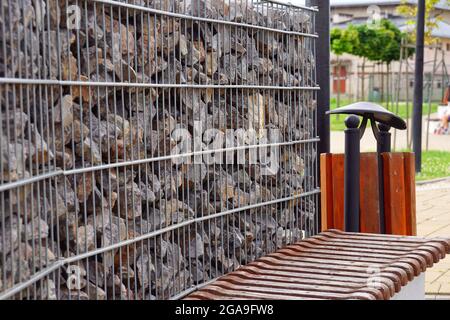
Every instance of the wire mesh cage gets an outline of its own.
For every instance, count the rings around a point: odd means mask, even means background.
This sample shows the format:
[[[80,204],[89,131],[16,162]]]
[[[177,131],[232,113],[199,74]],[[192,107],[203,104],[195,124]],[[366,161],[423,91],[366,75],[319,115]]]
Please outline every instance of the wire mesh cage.
[[[3,0],[0,5],[0,154],[0,299],[178,299],[214,279],[274,250],[317,232],[316,210],[318,197],[317,164],[316,97],[314,9],[271,1],[229,0]]]

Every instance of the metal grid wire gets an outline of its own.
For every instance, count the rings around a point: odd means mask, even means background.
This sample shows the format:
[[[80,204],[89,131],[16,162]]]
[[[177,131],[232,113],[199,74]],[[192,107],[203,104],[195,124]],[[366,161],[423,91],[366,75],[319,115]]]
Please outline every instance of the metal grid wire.
[[[0,7],[0,153],[0,299],[165,299],[182,297],[214,279],[274,250],[315,233],[318,195],[317,166],[316,94],[314,9],[271,1],[229,0],[2,0]]]

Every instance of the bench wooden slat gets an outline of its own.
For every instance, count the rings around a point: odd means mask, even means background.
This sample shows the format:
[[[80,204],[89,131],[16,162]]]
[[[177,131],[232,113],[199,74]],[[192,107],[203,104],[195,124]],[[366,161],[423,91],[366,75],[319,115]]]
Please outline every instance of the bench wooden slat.
[[[348,233],[337,230],[328,231],[288,246],[248,264],[222,277],[198,291],[191,294],[185,299],[227,299],[231,298],[252,299],[389,299],[404,286],[422,273],[425,269],[444,256],[449,249],[450,239],[437,238],[429,239],[424,238],[363,233]],[[389,244],[384,247],[379,244]],[[363,244],[357,244],[359,240]]]

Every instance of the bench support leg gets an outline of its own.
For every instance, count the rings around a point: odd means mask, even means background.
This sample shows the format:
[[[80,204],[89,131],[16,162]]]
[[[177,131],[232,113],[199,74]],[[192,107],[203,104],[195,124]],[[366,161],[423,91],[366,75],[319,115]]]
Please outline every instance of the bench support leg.
[[[417,277],[412,280],[414,281],[409,282],[406,286],[402,287],[401,291],[395,294],[392,298],[392,300],[425,300],[425,272],[423,272]]]

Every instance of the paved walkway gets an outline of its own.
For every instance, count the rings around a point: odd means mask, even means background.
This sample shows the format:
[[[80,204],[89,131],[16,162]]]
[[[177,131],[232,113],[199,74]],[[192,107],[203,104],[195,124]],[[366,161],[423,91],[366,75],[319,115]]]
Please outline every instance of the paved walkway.
[[[450,237],[450,179],[441,182],[418,186],[416,190],[417,202],[416,200],[417,216],[417,232],[419,236],[431,237],[436,236],[443,236]],[[426,293],[429,298],[434,298],[439,299],[446,298],[450,299],[450,256],[447,256],[446,259],[442,260],[432,268],[426,272]]]

